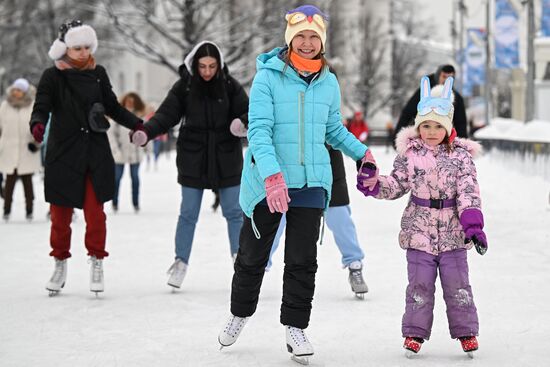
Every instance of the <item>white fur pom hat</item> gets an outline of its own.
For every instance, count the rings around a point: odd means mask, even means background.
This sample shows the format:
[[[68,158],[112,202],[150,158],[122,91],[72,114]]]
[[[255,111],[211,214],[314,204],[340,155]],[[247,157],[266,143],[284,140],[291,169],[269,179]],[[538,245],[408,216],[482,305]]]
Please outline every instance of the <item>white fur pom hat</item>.
[[[91,26],[83,24],[80,20],[75,20],[70,22],[62,24],[59,29],[59,36],[52,44],[48,53],[49,57],[54,60],[57,60],[63,57],[69,47],[82,46],[89,46],[92,55],[97,50],[98,42],[96,32]]]

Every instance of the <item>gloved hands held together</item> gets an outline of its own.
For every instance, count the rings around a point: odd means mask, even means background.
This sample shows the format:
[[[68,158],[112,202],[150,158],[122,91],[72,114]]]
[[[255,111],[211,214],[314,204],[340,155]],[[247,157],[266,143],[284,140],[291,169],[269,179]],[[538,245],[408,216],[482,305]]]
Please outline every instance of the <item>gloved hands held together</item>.
[[[134,144],[135,145],[142,147],[146,145],[150,139],[143,123],[139,123],[129,134],[130,142]]]
[[[378,175],[379,171],[376,165],[376,162],[369,148],[366,152],[364,157],[362,158],[361,163],[357,177],[357,189],[362,192],[366,196],[376,196],[379,191]]]

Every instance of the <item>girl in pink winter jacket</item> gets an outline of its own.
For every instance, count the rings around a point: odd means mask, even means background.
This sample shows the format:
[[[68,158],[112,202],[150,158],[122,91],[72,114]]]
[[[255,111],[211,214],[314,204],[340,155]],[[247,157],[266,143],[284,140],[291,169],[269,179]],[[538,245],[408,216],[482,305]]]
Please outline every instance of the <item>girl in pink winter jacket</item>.
[[[414,127],[404,129],[397,135],[396,144],[398,152],[391,175],[379,176],[375,166],[366,164],[362,166],[358,175],[357,188],[366,195],[381,199],[395,200],[411,191],[410,199],[402,218],[398,244],[407,251],[408,275],[409,283],[406,290],[406,307],[402,322],[402,331],[408,355],[419,352],[422,343],[430,337],[433,320],[435,281],[439,272],[446,306],[451,338],[460,340],[463,350],[471,355],[478,347],[478,318],[468,277],[467,250],[473,247],[482,255],[487,251],[487,241],[483,229],[483,218],[475,165],[471,158],[482,150],[479,144],[469,140],[457,138],[452,123],[453,114],[452,77],[447,79],[444,86],[438,86],[430,91],[429,78],[423,77],[421,81],[421,95]]]

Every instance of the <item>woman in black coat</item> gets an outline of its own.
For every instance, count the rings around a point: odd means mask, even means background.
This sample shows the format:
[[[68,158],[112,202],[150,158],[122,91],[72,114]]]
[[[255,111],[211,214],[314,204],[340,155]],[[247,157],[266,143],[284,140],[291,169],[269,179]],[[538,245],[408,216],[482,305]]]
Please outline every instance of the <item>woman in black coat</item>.
[[[117,122],[133,130],[142,121],[119,105],[104,67],[96,64],[93,54],[97,48],[97,37],[93,28],[76,21],[61,25],[59,36],[50,47],[49,56],[56,64],[44,71],[39,83],[30,123],[32,134],[38,142],[42,141],[46,123],[50,124],[45,163],[45,198],[51,205],[50,210],[52,222],[50,240],[52,250],[50,254],[55,258],[55,272],[46,287],[52,295],[59,292],[64,285],[66,276],[66,259],[70,257],[71,223],[73,208],[83,208],[86,224],[85,245],[91,258],[91,269],[90,290],[97,293],[104,290],[102,260],[109,254],[105,251],[106,219],[102,204],[112,199],[114,190],[114,162],[106,133],[107,125],[103,112]]]
[[[231,256],[235,256],[238,249],[239,235],[243,220],[239,202],[240,181],[243,162],[241,141],[234,129],[230,131],[230,126],[241,126],[247,118],[248,108],[248,97],[241,85],[229,74],[223,60],[223,54],[213,42],[205,41],[196,45],[187,57],[180,69],[180,78],[173,86],[155,114],[144,126],[133,133],[132,140],[136,145],[143,145],[155,137],[166,132],[182,120],[177,141],[177,155],[178,181],[181,186],[181,204],[175,239],[175,261],[169,270],[170,276],[167,284],[178,289],[185,276],[204,189],[215,189],[219,191],[222,214],[227,220]]]

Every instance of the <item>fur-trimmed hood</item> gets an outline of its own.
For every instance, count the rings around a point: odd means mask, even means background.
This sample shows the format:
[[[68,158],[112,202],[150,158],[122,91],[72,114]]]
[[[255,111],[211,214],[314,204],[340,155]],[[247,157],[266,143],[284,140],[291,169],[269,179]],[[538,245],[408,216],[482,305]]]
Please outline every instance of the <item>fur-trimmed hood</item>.
[[[6,96],[7,94],[6,100],[9,105],[15,108],[20,108],[29,106],[33,103],[36,95],[36,89],[33,85],[29,85],[29,88],[22,98],[17,100],[11,96],[11,91],[15,87],[11,86],[6,89]]]
[[[403,155],[409,149],[419,148],[426,145],[420,138],[417,128],[413,126],[411,126],[402,129],[396,136],[396,149],[399,154]],[[482,152],[482,146],[478,143],[472,140],[463,138],[454,138],[452,145],[454,147],[461,147],[470,153],[474,158],[480,156]]]

